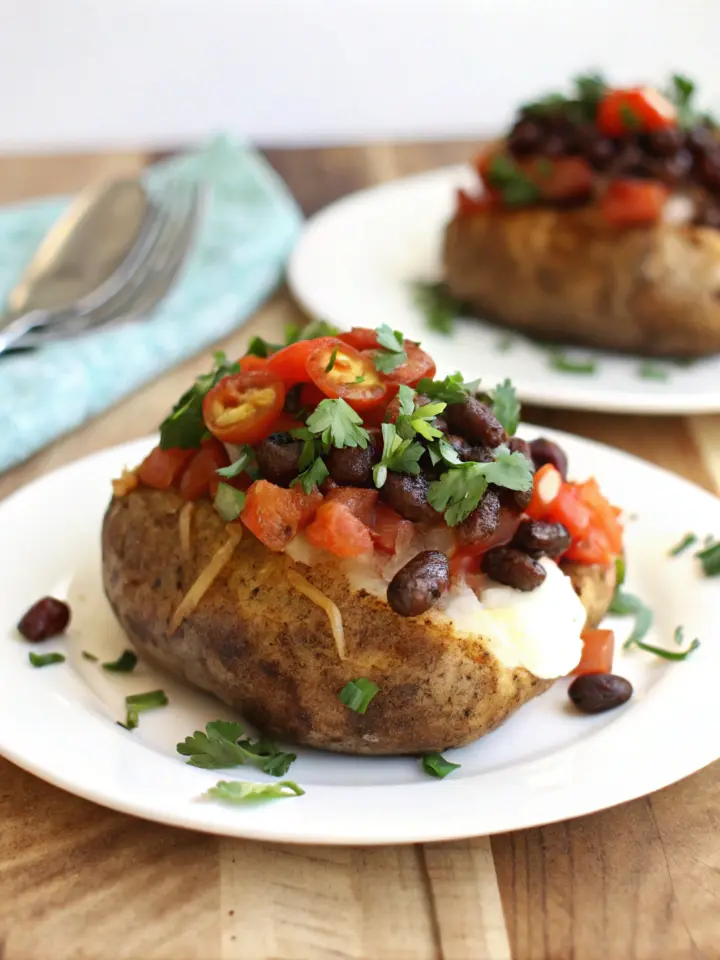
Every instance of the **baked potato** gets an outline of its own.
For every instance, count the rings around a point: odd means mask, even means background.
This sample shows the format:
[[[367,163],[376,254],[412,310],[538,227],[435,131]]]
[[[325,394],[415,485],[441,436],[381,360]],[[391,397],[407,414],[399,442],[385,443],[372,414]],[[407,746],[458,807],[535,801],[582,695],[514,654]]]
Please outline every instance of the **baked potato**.
[[[281,553],[272,552],[246,531],[231,558],[198,605],[174,631],[169,625],[193,582],[227,541],[225,525],[209,501],[199,501],[193,510],[189,557],[181,549],[180,518],[184,502],[176,492],[141,488],[110,502],[102,533],[104,587],[115,614],[142,658],[217,696],[263,732],[282,741],[356,754],[421,754],[464,745],[496,728],[523,704],[549,688],[553,681],[536,677],[521,667],[510,669],[500,661],[482,637],[471,639],[432,616],[400,618],[384,600],[366,591],[353,591],[345,574],[333,560],[308,567]],[[348,658],[340,660],[325,611],[289,583],[287,572],[293,569],[338,606],[343,624]],[[352,678],[370,676],[381,692],[364,715],[342,705],[337,694]],[[597,620],[600,595],[607,602],[605,584],[597,569],[586,568],[582,595]],[[597,595],[588,587],[597,584]]]
[[[463,745],[493,730],[518,708],[579,665],[588,610],[595,623],[613,596],[607,570],[622,545],[618,517],[593,480],[573,485],[565,480],[566,455],[546,439],[532,445],[513,435],[520,411],[510,384],[493,398],[475,396],[459,374],[433,381],[433,360],[418,346],[383,328],[315,338],[281,348],[261,345],[266,357],[247,356],[199,378],[161,426],[161,442],[140,465],[117,480],[102,531],[103,583],[111,606],[135,647],[148,660],[227,702],[263,733],[285,741],[357,754],[425,754]],[[555,560],[581,564],[573,585]],[[360,684],[374,692],[371,700],[352,700]],[[566,512],[552,513],[563,494]]]
[[[484,193],[476,198],[461,191],[456,211],[446,228],[443,248],[444,278],[450,293],[476,314],[536,338],[661,357],[710,355],[720,350],[720,149],[714,126],[705,118],[691,118],[688,88],[676,87],[672,98],[663,98],[656,90],[612,90],[599,78],[581,78],[575,96],[550,99],[523,107],[507,137],[490,145],[475,162]]]

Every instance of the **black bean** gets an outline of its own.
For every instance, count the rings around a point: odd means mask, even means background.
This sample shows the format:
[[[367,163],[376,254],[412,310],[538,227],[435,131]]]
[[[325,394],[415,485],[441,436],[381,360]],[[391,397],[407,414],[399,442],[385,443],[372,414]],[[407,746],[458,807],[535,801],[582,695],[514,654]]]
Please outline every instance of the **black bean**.
[[[586,148],[585,154],[591,165],[596,169],[601,171],[608,168],[616,155],[616,145],[611,139],[604,137],[599,137]]]
[[[269,436],[256,447],[256,457],[261,476],[265,479],[279,486],[288,487],[290,483],[299,473],[298,464],[303,448],[303,442],[295,439],[288,433],[277,433]]]
[[[685,138],[683,131],[677,128],[668,128],[668,129],[656,131],[645,138],[644,148],[651,156],[669,157],[674,155],[684,146]]]
[[[562,524],[532,520],[525,520],[519,526],[511,545],[535,557],[544,555],[551,558],[558,557],[569,549],[571,542],[570,534]]]
[[[470,455],[473,448],[471,446],[464,438],[458,435],[448,433],[444,439],[455,449],[461,460],[465,461],[471,459]]]
[[[559,471],[564,481],[567,477],[568,463],[566,454],[558,444],[545,438],[538,438],[530,443],[532,457],[536,470],[547,463],[551,463]]]
[[[699,161],[699,176],[702,183],[712,190],[716,190],[720,189],[720,148],[716,148],[711,151],[706,153]]]
[[[688,147],[696,157],[700,158],[717,147],[717,140],[711,128],[704,126],[697,126],[688,131],[686,138],[686,142]]]
[[[633,693],[633,688],[630,682],[624,678],[613,674],[605,674],[599,673],[580,676],[573,681],[568,690],[569,698],[580,711],[590,714],[597,714],[617,707],[628,701]]]
[[[544,143],[542,149],[543,156],[554,159],[568,155],[568,149],[569,145],[567,137],[560,133],[555,133],[550,135]]]
[[[359,487],[373,487],[373,479],[372,470],[377,458],[375,449],[373,445],[369,445],[364,449],[357,447],[332,448],[325,459],[326,465],[333,480],[338,484]]]
[[[401,516],[414,522],[438,522],[441,515],[428,503],[427,496],[429,485],[428,478],[422,474],[417,476],[389,471],[385,483],[381,489],[381,499],[398,512]]]
[[[58,635],[64,632],[69,623],[71,614],[70,608],[65,602],[49,596],[41,599],[31,606],[17,624],[17,629],[24,638],[32,642],[39,642]]]
[[[419,616],[432,607],[449,588],[450,580],[449,562],[445,554],[438,551],[428,550],[418,554],[396,573],[387,588],[387,602],[398,615],[406,617]]]
[[[527,592],[535,589],[542,584],[546,576],[546,571],[540,563],[529,555],[511,547],[497,547],[488,551],[482,558],[482,569],[491,579],[519,590]]]
[[[667,183],[674,184],[686,179],[690,173],[693,163],[693,159],[691,154],[688,150],[682,149],[671,156],[664,157],[657,162],[656,170],[657,176]]]
[[[490,539],[497,529],[500,519],[500,499],[494,489],[490,488],[485,493],[477,508],[463,521],[456,528],[456,534],[461,545],[480,544]]]
[[[532,454],[530,444],[529,442],[519,437],[515,436],[509,439],[508,443],[508,447],[511,452],[518,452],[523,454],[527,459],[532,461]]]
[[[445,417],[450,428],[453,432],[459,434],[474,445],[478,444],[487,445],[494,448],[505,442],[507,438],[507,434],[501,423],[487,405],[472,397],[467,397],[462,403],[450,404],[445,411]]]
[[[696,225],[710,227],[716,229],[720,229],[720,206],[712,202],[708,202],[699,210],[693,222]]]

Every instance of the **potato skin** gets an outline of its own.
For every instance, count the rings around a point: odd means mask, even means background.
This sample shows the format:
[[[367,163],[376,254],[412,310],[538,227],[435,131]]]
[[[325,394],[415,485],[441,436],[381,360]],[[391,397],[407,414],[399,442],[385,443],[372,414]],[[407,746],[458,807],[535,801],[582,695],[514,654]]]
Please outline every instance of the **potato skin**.
[[[446,227],[443,252],[445,276],[450,292],[481,316],[538,338],[657,356],[700,356],[720,352],[720,231],[705,227],[663,224],[620,229],[605,223],[596,205],[571,209],[547,207],[489,211],[467,216],[455,216]]]
[[[597,627],[606,614],[611,603],[617,582],[616,568],[614,564],[609,566],[595,565],[585,565],[570,561],[561,561],[560,566],[563,571],[570,579],[587,612],[586,627]]]
[[[175,492],[141,489],[112,500],[105,516],[102,538],[104,588],[114,611],[141,656],[225,701],[266,734],[285,741],[355,754],[410,754],[434,752],[468,743],[492,730],[528,700],[551,687],[552,681],[538,679],[524,669],[507,670],[489,651],[424,616],[405,619],[397,616],[386,604],[364,591],[353,592],[344,576],[332,562],[308,567],[295,563],[285,555],[272,553],[246,531],[232,558],[193,613],[170,637],[167,628],[177,604],[226,537],[223,523],[209,502],[197,501],[192,522],[192,558],[184,560],[180,548],[178,514],[182,502]],[[326,615],[314,603],[291,587],[283,573],[290,564],[338,605],[342,613],[348,650],[347,660],[339,660]],[[338,693],[349,680],[367,675],[381,688],[365,715],[352,712],[339,701]]]

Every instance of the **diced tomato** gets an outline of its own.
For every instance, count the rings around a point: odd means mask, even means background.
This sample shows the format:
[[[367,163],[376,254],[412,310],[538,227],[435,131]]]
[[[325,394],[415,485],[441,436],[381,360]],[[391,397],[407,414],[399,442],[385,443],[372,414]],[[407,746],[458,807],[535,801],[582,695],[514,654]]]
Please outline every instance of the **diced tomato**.
[[[498,206],[498,200],[495,192],[491,192],[487,191],[481,195],[477,196],[473,196],[468,193],[462,188],[458,188],[456,194],[456,209],[458,217],[467,217],[485,213]]]
[[[237,444],[255,444],[268,435],[269,429],[282,409],[285,399],[285,389],[282,380],[266,369],[225,376],[207,393],[203,402],[203,416],[208,429],[222,442]]]
[[[270,357],[268,361],[268,369],[281,379],[288,388],[298,383],[307,382],[309,378],[306,367],[306,363],[310,353],[325,341],[332,342],[333,338],[326,337],[309,340],[300,340],[282,349]]]
[[[645,87],[622,90],[608,90],[599,104],[597,116],[597,124],[602,133],[610,137],[619,137],[627,133],[652,132],[677,127],[677,113],[674,105],[655,89]]]
[[[379,490],[344,486],[338,486],[328,492],[326,498],[327,502],[336,502],[344,504],[355,516],[368,526],[372,528],[375,522],[375,510],[379,495]]]
[[[393,384],[400,385],[416,386],[419,381],[425,377],[432,378],[436,371],[436,366],[431,356],[419,347],[416,343],[405,340],[403,345],[408,358],[406,362],[401,364],[391,371],[383,375],[386,380]],[[366,355],[372,358],[378,354],[378,350],[365,351]]]
[[[520,167],[538,188],[541,198],[545,200],[567,200],[584,197],[590,194],[594,179],[593,170],[587,161],[579,157],[566,157],[552,158],[539,157],[518,163]]]
[[[572,675],[581,675],[599,673],[612,673],[615,639],[613,630],[588,628],[582,633],[583,650],[580,662],[576,668],[572,671]]]
[[[376,406],[386,397],[388,387],[376,369],[371,359],[361,353],[352,346],[336,338],[329,338],[315,342],[306,362],[307,373],[312,381],[328,398],[342,398],[356,410],[363,410]]]
[[[592,478],[584,483],[575,485],[583,502],[589,507],[592,513],[592,526],[604,533],[613,554],[620,555],[623,550],[623,529],[619,519],[620,510],[613,506],[602,493],[596,480]]]
[[[137,470],[137,477],[143,485],[157,489],[168,489],[176,480],[186,463],[196,454],[197,450],[193,449],[170,448],[166,449],[156,446],[141,463]]]
[[[364,555],[372,551],[373,543],[369,528],[360,520],[342,503],[330,501],[324,503],[319,507],[315,518],[305,530],[305,536],[311,545],[341,557],[352,557]]]
[[[264,358],[251,354],[243,357],[239,360],[239,364],[241,372],[245,372],[265,369],[267,368],[268,360]]]
[[[533,489],[531,501],[525,511],[530,518],[537,520],[545,519],[550,508],[563,486],[562,476],[554,465],[547,463],[540,467],[535,474],[533,484]]]
[[[560,523],[565,526],[574,541],[582,539],[587,533],[591,525],[592,514],[590,509],[582,500],[579,492],[574,484],[566,483],[552,502],[546,515],[549,520]]]
[[[574,539],[568,551],[564,554],[565,558],[584,564],[594,564],[607,565],[612,562],[614,556],[606,535],[603,530],[590,526],[581,539]]]
[[[327,399],[325,394],[313,383],[307,383],[302,386],[299,399],[301,406],[309,410],[313,410],[322,400]]]
[[[349,331],[338,334],[337,338],[358,350],[370,349],[378,346],[376,329],[361,327],[354,327]]]
[[[229,465],[230,459],[222,443],[213,438],[202,441],[200,449],[195,455],[184,471],[180,479],[179,490],[182,497],[187,500],[195,500],[206,495],[214,497],[221,479],[217,474],[216,470]]]
[[[393,509],[382,503],[378,503],[375,510],[375,518],[374,527],[371,533],[375,546],[379,550],[392,554],[402,550],[408,546],[414,534],[414,528],[412,522],[404,518]]]
[[[607,223],[618,226],[629,226],[656,222],[660,217],[665,203],[669,195],[669,188],[661,182],[649,180],[618,179],[611,182],[602,198],[600,207],[602,215]]]
[[[258,480],[251,485],[246,494],[245,504],[240,515],[243,524],[269,549],[275,551],[282,551],[304,525],[311,519],[323,497],[316,491],[308,496],[296,488],[284,489],[265,480]]]

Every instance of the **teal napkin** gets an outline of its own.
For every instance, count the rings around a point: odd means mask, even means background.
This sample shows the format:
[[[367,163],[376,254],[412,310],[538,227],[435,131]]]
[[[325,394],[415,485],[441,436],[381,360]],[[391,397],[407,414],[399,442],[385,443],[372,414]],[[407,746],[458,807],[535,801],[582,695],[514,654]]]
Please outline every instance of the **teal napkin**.
[[[0,358],[0,471],[25,459],[50,442],[103,411],[161,373],[233,331],[262,303],[277,285],[301,224],[301,214],[283,182],[258,154],[221,137],[202,150],[163,162],[147,171],[149,185],[168,177],[195,176],[209,185],[210,195],[200,233],[181,279],[149,319],[132,322],[45,347],[31,353]],[[0,209],[0,299],[6,296],[42,238],[68,201],[65,197]]]

